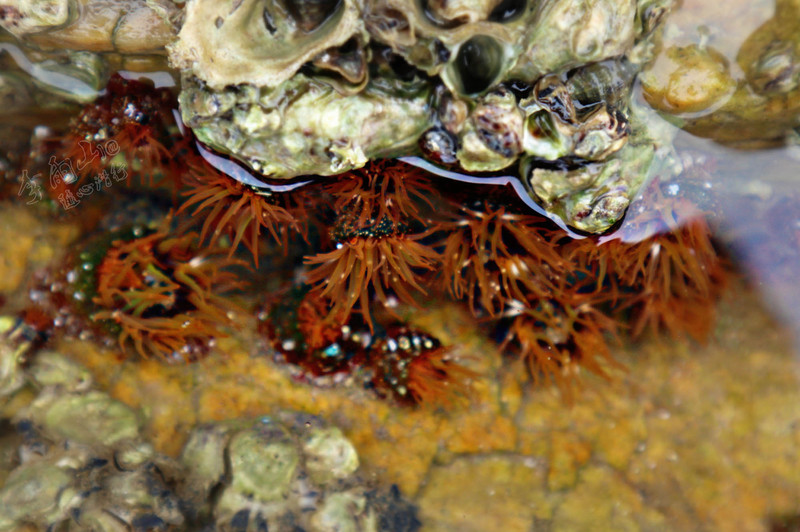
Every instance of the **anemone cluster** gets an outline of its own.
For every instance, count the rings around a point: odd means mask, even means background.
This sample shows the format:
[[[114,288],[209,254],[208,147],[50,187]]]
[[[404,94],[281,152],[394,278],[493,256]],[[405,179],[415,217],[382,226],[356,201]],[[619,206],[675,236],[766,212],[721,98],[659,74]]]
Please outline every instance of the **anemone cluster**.
[[[402,322],[402,311],[448,298],[468,305],[482,331],[500,344],[507,355],[524,361],[533,380],[556,383],[567,395],[573,392],[584,370],[606,377],[615,365],[611,347],[623,337],[662,330],[704,339],[712,322],[715,301],[725,284],[728,268],[714,244],[705,216],[684,197],[662,194],[659,180],[652,181],[645,194],[658,196],[657,208],[631,214],[626,230],[651,235],[631,243],[611,238],[577,238],[526,207],[509,186],[477,182],[472,184],[447,180],[399,160],[382,159],[337,176],[311,180],[288,191],[258,189],[224,174],[209,162],[208,152],[168,121],[166,94],[144,84],[116,81],[105,96],[85,108],[67,131],[41,141],[25,164],[34,172],[52,151],[71,162],[77,142],[86,142],[88,150],[99,150],[110,137],[117,141],[119,154],[95,160],[98,173],[123,165],[126,184],[92,196],[83,220],[87,232],[99,235],[84,242],[67,264],[38,282],[48,286],[49,296],[32,302],[27,317],[46,334],[53,333],[53,324],[68,315],[74,326],[61,328],[68,334],[87,332],[118,342],[124,353],[159,358],[171,363],[196,360],[207,354],[215,339],[236,328],[248,312],[260,317],[260,330],[288,364],[298,367],[310,380],[324,375],[357,375],[365,386],[400,403],[447,405],[467,396],[473,372],[458,355],[458,346],[445,346],[436,337]],[[172,205],[173,215],[150,217],[136,208],[107,214],[107,197],[123,204],[144,197],[147,203]],[[52,210],[58,212],[59,196],[78,193],[91,179],[79,173],[50,191]],[[242,293],[267,286],[256,307],[242,303]],[[129,100],[119,106],[115,90]]]

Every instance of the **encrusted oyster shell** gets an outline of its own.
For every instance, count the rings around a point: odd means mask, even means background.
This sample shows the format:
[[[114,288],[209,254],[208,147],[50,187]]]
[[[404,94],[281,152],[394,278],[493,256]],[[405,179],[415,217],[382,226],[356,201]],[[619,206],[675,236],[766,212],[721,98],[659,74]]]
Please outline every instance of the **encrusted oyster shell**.
[[[262,87],[276,87],[293,76],[300,67],[328,49],[337,47],[365,32],[358,0],[344,0],[325,2],[299,2],[275,0],[190,0],[185,7],[185,21],[176,41],[169,46],[171,60],[177,68],[191,71],[213,89],[221,89],[226,86],[246,83]]]
[[[642,125],[644,111],[636,108],[631,113],[634,135],[619,149],[603,161],[595,162],[582,159],[567,164],[559,160],[547,165],[537,158],[523,158],[520,165],[520,172],[531,197],[546,210],[559,216],[570,227],[586,233],[603,233],[622,219],[629,205],[643,184],[659,170],[663,170],[669,157],[661,153],[667,138],[659,132],[648,132]]]
[[[19,37],[66,25],[74,14],[75,2],[68,0],[41,0],[37,1],[23,0],[4,0],[0,6],[2,10],[0,17],[0,25],[15,36]]]
[[[560,72],[571,68],[625,54],[633,47],[636,31],[637,2],[633,0],[596,0],[552,1],[539,3],[539,11],[533,26],[525,34],[524,51],[510,73],[513,78],[532,80],[549,73]]]
[[[180,98],[183,120],[192,127],[200,140],[221,151],[231,153],[265,176],[283,178],[309,174],[332,175],[363,166],[369,159],[397,155],[412,149],[430,119],[427,87],[423,85],[405,95],[395,95],[387,92],[378,84],[370,84],[359,94],[343,95],[329,85],[299,74],[275,89],[260,88],[247,85],[221,91],[214,91],[195,80],[186,80]]]
[[[163,53],[164,47],[174,38],[175,32],[173,22],[178,16],[179,10],[174,3],[168,0],[0,0],[0,25],[22,41],[44,50],[78,50],[98,52],[143,53]]]
[[[618,165],[632,165],[631,171],[620,169],[626,176],[639,167],[631,157],[614,157],[625,146],[631,133],[627,112],[631,83],[650,51],[648,38],[670,5],[671,0],[455,0],[343,0],[306,6],[298,0],[247,0],[218,3],[207,0],[189,0],[186,9],[186,21],[170,51],[172,63],[183,70],[184,82],[180,100],[183,119],[206,145],[237,158],[265,177],[282,179],[305,175],[332,175],[359,167],[371,159],[420,153],[432,160],[471,172],[494,172],[523,167],[534,196],[548,208],[564,213],[568,224],[590,231],[606,230],[629,202],[639,181],[625,176],[625,186],[608,185],[616,191],[598,200],[603,180],[619,181]],[[577,185],[557,198],[548,198],[541,187],[542,173],[527,175],[537,165],[556,173],[568,168],[591,169],[593,176],[563,181]]]
[[[514,20],[505,24],[495,21],[493,13],[498,3],[494,1],[449,3],[445,2],[433,2],[424,6],[416,0],[371,0],[366,16],[367,26],[374,39],[388,45],[410,63],[432,75],[439,75],[452,92],[464,96],[477,96],[506,78],[507,71],[513,66],[522,50],[521,43],[531,11],[530,7],[515,14]]]

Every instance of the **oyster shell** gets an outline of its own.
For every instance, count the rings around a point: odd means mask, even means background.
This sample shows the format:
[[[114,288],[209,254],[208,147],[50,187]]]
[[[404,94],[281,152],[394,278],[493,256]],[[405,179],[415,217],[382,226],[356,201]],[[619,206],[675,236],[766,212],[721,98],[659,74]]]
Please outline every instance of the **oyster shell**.
[[[212,89],[222,89],[227,86],[246,83],[261,87],[277,87],[294,75],[302,65],[328,50],[342,45],[364,32],[360,3],[356,0],[321,0],[305,2],[298,0],[190,0],[185,9],[185,20],[177,39],[169,48],[172,62],[178,68],[191,71]]]
[[[70,52],[49,54],[40,60],[31,60],[29,55],[38,59],[39,54],[30,53],[26,54],[24,50],[11,44],[0,43],[0,52],[6,52],[14,64],[13,68],[9,65],[10,72],[1,73],[9,84],[9,89],[18,88],[22,85],[29,85],[28,97],[32,96],[46,106],[58,105],[58,102],[90,103],[97,98],[108,80],[108,74],[105,62],[98,54],[91,52]]]
[[[179,11],[175,4],[167,0],[122,0],[110,2],[105,0],[1,0],[0,5],[0,25],[24,42],[41,49],[54,50],[78,50],[98,52],[145,53],[162,53],[166,44],[173,40],[175,33],[172,20],[178,16]]]
[[[583,65],[626,54],[632,48],[636,34],[635,21],[638,7],[636,0],[595,0],[561,1],[550,0],[541,3],[533,27],[527,32],[522,46],[524,51],[509,75],[518,79],[533,80],[549,73],[560,72]]]
[[[283,178],[312,174],[332,175],[363,166],[370,159],[402,154],[412,148],[430,120],[429,91],[425,84],[407,87],[407,95],[396,95],[385,90],[381,84],[371,83],[361,93],[344,96],[329,85],[299,74],[275,89],[247,85],[216,91],[193,79],[186,79],[179,99],[183,118],[200,140],[218,150],[234,155],[265,176]]]
[[[507,78],[506,74],[516,61],[522,49],[522,39],[535,9],[523,2],[506,9],[497,1],[428,2],[424,3],[413,0],[373,0],[368,3],[365,19],[370,34],[375,40],[386,44],[412,64],[432,76],[439,75],[447,87],[455,94],[466,97],[478,96]]]
[[[18,0],[4,0],[0,6],[0,25],[15,36],[19,37],[66,25],[74,14],[75,2],[68,0],[46,0],[42,1]]]

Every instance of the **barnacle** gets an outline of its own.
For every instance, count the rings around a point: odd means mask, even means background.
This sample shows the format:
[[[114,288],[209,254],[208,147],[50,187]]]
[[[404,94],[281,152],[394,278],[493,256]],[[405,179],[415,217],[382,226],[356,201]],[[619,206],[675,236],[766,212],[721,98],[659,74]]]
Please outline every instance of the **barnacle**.
[[[530,161],[523,174],[532,197],[547,210],[556,214],[573,228],[590,233],[602,233],[622,219],[634,195],[657,167],[653,143],[648,138],[626,144],[615,156],[603,162],[580,161],[572,164],[542,164],[538,161]]]
[[[629,88],[636,73],[649,56],[648,39],[670,4],[669,0],[639,1],[594,0],[579,2],[421,2],[402,0],[346,1],[314,4],[313,8],[291,1],[250,0],[218,3],[200,0],[187,4],[185,20],[177,41],[169,47],[171,62],[182,72],[181,117],[205,145],[236,158],[269,179],[287,179],[304,175],[333,175],[359,168],[376,158],[412,155],[419,149],[428,158],[472,172],[519,171],[525,180],[541,161],[558,161],[558,167],[589,160],[598,168],[608,161],[609,171],[595,171],[590,182],[561,174],[562,182],[579,181],[573,194],[581,196],[579,209],[566,208],[531,189],[532,196],[576,228],[599,234],[614,225],[647,175],[632,157],[613,157],[625,146],[632,129],[629,120]],[[604,84],[601,90],[587,90],[586,77]],[[621,68],[591,68],[600,63],[625,65]]]
[[[494,2],[459,3],[431,2],[425,4],[400,0],[377,0],[370,3],[366,16],[367,26],[373,38],[390,46],[410,63],[424,70],[430,75],[441,75],[443,80],[454,93],[473,96],[481,93],[505,78],[506,73],[515,62],[521,49],[519,42],[531,17],[531,10],[519,9],[504,23],[497,21]]]
[[[228,269],[238,262],[224,257],[224,250],[217,248],[197,249],[197,233],[189,231],[176,236],[170,234],[167,224],[149,234],[113,240],[96,266],[82,275],[92,275],[93,279],[78,284],[89,288],[83,295],[84,299],[91,296],[91,319],[119,334],[118,342],[126,351],[130,346],[143,357],[155,356],[168,361],[192,360],[204,355],[210,339],[225,335],[223,328],[234,324],[230,315],[237,307],[224,295],[239,286],[236,275]]]
[[[629,51],[636,36],[635,20],[637,11],[647,2],[620,2],[613,0],[597,0],[580,2],[543,2],[532,30],[524,33],[525,50],[510,73],[518,79],[533,79],[551,72],[556,72],[622,55]]]

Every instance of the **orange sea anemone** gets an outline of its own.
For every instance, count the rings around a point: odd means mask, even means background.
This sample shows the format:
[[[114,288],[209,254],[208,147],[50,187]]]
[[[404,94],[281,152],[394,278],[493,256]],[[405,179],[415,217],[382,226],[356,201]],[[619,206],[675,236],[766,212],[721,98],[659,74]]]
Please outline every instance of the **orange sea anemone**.
[[[648,213],[637,223],[650,226],[646,234],[656,233],[638,242],[630,243],[615,239],[599,245],[589,240],[576,243],[573,255],[583,262],[596,264],[600,287],[614,295],[610,299],[614,313],[628,315],[631,335],[638,338],[647,329],[656,332],[667,329],[674,337],[684,333],[699,341],[705,340],[714,324],[716,301],[728,283],[729,273],[728,263],[714,244],[706,217],[686,200],[677,199],[660,203],[665,207]]]
[[[105,94],[84,108],[74,121],[68,134],[62,138],[63,148],[60,158],[54,156],[51,161],[51,187],[56,194],[63,193],[72,184],[76,189],[87,179],[93,179],[107,169],[114,158],[119,154],[126,160],[126,167],[122,170],[114,168],[115,172],[124,172],[125,176],[137,174],[147,186],[155,186],[168,177],[177,185],[177,177],[171,163],[169,123],[173,120],[171,110],[175,106],[174,97],[167,89],[155,89],[143,82],[127,80],[115,74],[107,85]]]
[[[526,308],[513,318],[502,348],[515,354],[523,360],[535,382],[554,383],[567,399],[571,399],[580,380],[580,370],[584,369],[604,378],[608,378],[608,368],[622,366],[613,359],[609,345],[618,341],[616,320],[604,313],[589,300],[581,301],[583,296],[572,290],[568,298],[560,293],[561,302],[543,300]]]
[[[618,259],[614,269],[622,284],[636,292],[635,296],[628,295],[619,306],[619,310],[632,309],[632,334],[637,337],[646,329],[657,331],[665,329],[675,336],[685,332],[698,341],[706,339],[714,323],[716,301],[727,284],[729,276],[726,263],[713,244],[709,227],[704,218],[700,217],[688,222],[682,227],[672,232],[659,235],[617,251]]]
[[[367,225],[372,220],[382,220],[386,218],[395,224],[412,220],[427,224],[425,210],[432,208],[438,193],[425,172],[418,168],[396,160],[374,160],[361,169],[353,170],[335,178],[331,178],[324,188],[333,198],[333,208],[336,213],[349,212],[355,225]]]
[[[193,360],[205,354],[210,339],[225,335],[224,328],[233,324],[231,314],[237,309],[225,295],[239,286],[237,276],[226,268],[238,263],[222,255],[222,251],[214,248],[197,250],[197,234],[189,232],[173,237],[163,228],[148,235],[128,240],[122,239],[113,241],[96,269],[95,295],[91,300],[96,310],[91,317],[93,321],[105,324],[118,331],[120,345],[126,350],[131,347],[144,358],[154,356],[167,361]]]
[[[284,200],[284,206],[279,204],[280,200],[269,191],[254,189],[231,178],[213,168],[199,157],[192,157],[188,161],[183,183],[189,188],[184,194],[187,198],[179,209],[179,213],[194,207],[192,216],[202,215],[205,219],[201,231],[201,240],[205,241],[208,236],[209,246],[217,246],[223,234],[231,239],[230,251],[231,255],[242,242],[252,254],[256,267],[259,262],[259,239],[262,228],[268,231],[276,241],[282,243],[286,248],[290,229],[304,235],[304,228],[300,221],[301,217],[296,217]]]
[[[390,307],[390,296],[395,296],[401,301],[413,305],[416,301],[415,294],[425,294],[424,273],[433,271],[440,262],[440,255],[426,240],[440,227],[424,214],[432,207],[431,199],[436,197],[435,190],[420,169],[398,162],[376,161],[363,168],[338,177],[325,186],[325,191],[333,197],[333,206],[336,216],[330,234],[336,249],[305,258],[305,263],[313,267],[306,275],[306,280],[320,296],[330,301],[328,319],[336,323],[345,323],[357,305],[369,327],[373,329],[369,306],[372,292],[383,305]]]
[[[427,334],[402,326],[392,326],[387,329],[386,335],[375,343],[370,351],[368,363],[375,373],[371,383],[380,394],[392,396],[400,403],[433,406],[450,406],[455,402],[466,397],[470,387],[469,380],[478,374],[459,364],[449,348],[442,346],[437,339]]]
[[[444,240],[442,279],[450,293],[456,299],[466,298],[473,312],[478,315],[484,312],[493,317],[500,316],[509,305],[551,295],[554,289],[553,279],[567,276],[569,265],[559,253],[558,244],[560,233],[539,216],[509,212],[508,208],[492,206],[488,201],[476,209],[457,205],[453,220],[442,224],[442,229],[446,236]]]
[[[373,290],[378,301],[386,307],[391,307],[390,295],[394,295],[401,301],[413,305],[416,301],[414,293],[426,294],[421,272],[434,270],[440,260],[440,255],[434,248],[422,242],[430,232],[410,234],[400,229],[393,229],[386,234],[378,233],[373,236],[355,236],[337,244],[337,248],[329,252],[306,257],[305,263],[314,267],[305,274],[306,282],[314,286],[320,297],[330,300],[330,310],[326,318],[336,323],[345,323],[357,304],[369,327],[374,329],[370,314],[370,297]],[[382,225],[396,227],[386,221]]]
[[[363,355],[370,336],[365,336],[360,323],[334,324],[325,319],[327,314],[327,301],[319,299],[316,294],[301,286],[296,286],[287,291],[282,291],[271,298],[266,307],[260,330],[269,337],[274,348],[285,356],[287,362],[297,365],[312,376],[318,376],[350,371],[363,361]]]

